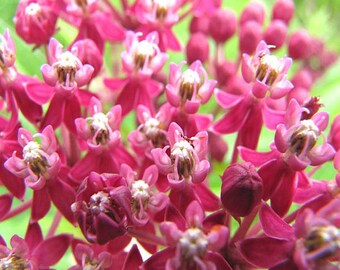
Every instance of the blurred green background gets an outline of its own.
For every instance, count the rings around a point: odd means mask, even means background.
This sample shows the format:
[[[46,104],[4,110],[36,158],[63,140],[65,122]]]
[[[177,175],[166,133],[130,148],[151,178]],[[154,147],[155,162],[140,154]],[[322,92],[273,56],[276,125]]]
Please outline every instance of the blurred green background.
[[[308,1],[302,0],[297,0],[295,16],[290,27],[290,32],[300,28],[305,28],[314,36],[323,39],[327,44],[327,46],[338,53],[340,53],[340,21],[337,17],[340,11],[340,0],[312,0]],[[42,48],[32,51],[33,46],[27,45],[16,35],[12,20],[14,16],[19,0],[0,0],[0,33],[3,33],[5,28],[9,28],[11,34],[15,42],[17,53],[16,67],[20,72],[41,77],[40,71],[40,67],[45,61],[45,54]],[[325,105],[323,109],[329,112],[331,121],[340,111],[339,106],[340,100],[340,63],[339,61],[328,70],[323,78],[318,81],[313,87],[312,94],[321,97],[321,102]],[[14,218],[0,223],[0,233],[8,243],[13,234],[24,237],[29,215],[28,211]],[[64,45],[68,45],[76,33],[75,29],[67,24],[59,20],[58,25],[60,29],[55,37]],[[223,2],[224,7],[231,8],[238,14],[250,1],[240,0],[237,1],[229,0]],[[181,24],[175,27],[175,30],[184,45],[190,33],[186,30],[188,24],[188,20],[184,20]],[[225,164],[215,164],[216,171],[211,177],[216,179],[212,181],[214,191],[219,192],[219,176],[225,168]],[[73,233],[81,237],[80,231],[63,220],[57,232],[62,232]],[[73,264],[73,255],[69,252],[59,264],[54,267],[57,269],[65,269]],[[55,209],[52,209],[50,214],[40,222],[44,232],[47,232],[53,220],[55,213]],[[320,171],[316,176],[320,178],[331,179],[334,175],[332,168],[332,164],[328,164],[325,170]],[[272,134],[265,134],[261,140],[260,149],[268,147],[268,140],[271,140]],[[184,59],[183,54],[177,53],[171,53],[170,61],[177,62]],[[236,54],[236,46],[237,42],[235,39],[228,48],[230,55]],[[269,11],[274,2],[273,0],[264,0],[263,2]],[[0,187],[0,195],[6,192],[4,188]],[[27,198],[31,196],[31,192],[27,190]],[[116,5],[118,1],[111,0]],[[21,202],[16,201],[15,206]]]

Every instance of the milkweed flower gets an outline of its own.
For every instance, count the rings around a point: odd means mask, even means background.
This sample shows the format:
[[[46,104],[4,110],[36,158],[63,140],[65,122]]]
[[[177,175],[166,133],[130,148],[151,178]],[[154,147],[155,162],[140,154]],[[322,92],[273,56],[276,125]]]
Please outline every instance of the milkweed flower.
[[[292,59],[288,57],[279,58],[270,54],[269,46],[262,40],[257,46],[255,55],[252,57],[246,54],[243,55],[242,62],[242,74],[245,81],[249,83],[253,82],[252,92],[256,98],[264,98],[268,91],[271,98],[276,99],[280,98],[286,95],[293,87],[292,83],[287,78],[287,73],[292,63]]]
[[[210,167],[210,163],[206,158],[208,138],[207,132],[203,131],[196,134],[196,136],[188,138],[183,133],[182,129],[174,122],[170,124],[168,132],[169,145],[164,147],[163,149],[157,148],[151,151],[151,154],[156,165],[162,173],[167,174],[167,178],[171,187],[182,188],[188,183],[201,183],[206,177]],[[166,154],[170,150],[170,155]]]
[[[190,67],[183,72],[181,70],[185,62],[178,65],[174,63],[170,63],[169,83],[166,87],[166,93],[168,101],[171,105],[175,107],[179,107],[187,113],[191,113],[192,114],[197,112],[200,104],[204,104],[208,102],[214,90],[215,86],[217,82],[214,80],[209,80],[208,75],[200,61],[196,61],[190,65]]]

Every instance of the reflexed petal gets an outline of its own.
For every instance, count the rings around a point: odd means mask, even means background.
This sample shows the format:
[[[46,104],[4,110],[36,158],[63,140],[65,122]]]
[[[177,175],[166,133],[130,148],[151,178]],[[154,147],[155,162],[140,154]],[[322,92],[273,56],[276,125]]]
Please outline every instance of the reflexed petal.
[[[273,238],[279,239],[288,240],[294,237],[294,235],[293,228],[281,219],[267,204],[263,203],[262,202],[262,207],[260,208],[259,215],[260,220],[265,234],[270,237]]]

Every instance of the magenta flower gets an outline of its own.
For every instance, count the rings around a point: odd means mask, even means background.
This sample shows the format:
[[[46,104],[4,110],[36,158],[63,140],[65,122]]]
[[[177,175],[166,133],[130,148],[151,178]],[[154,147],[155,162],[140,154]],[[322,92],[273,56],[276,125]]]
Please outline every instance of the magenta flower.
[[[70,244],[72,236],[66,234],[62,234],[48,238],[43,239],[42,233],[38,223],[33,223],[28,226],[25,239],[23,239],[17,235],[13,236],[10,241],[12,249],[10,249],[0,243],[0,269],[50,269],[49,267],[57,263],[65,253]]]
[[[185,213],[185,219],[181,216],[178,221],[178,224],[171,221],[166,221],[160,224],[161,233],[165,236],[168,247],[165,249],[156,253],[142,265],[142,270],[179,269],[232,269],[229,265],[217,251],[225,244],[228,238],[229,232],[227,227],[219,225],[214,226],[209,230],[203,225],[204,213],[201,207],[197,201],[193,201],[188,207]]]
[[[163,149],[157,148],[151,151],[151,154],[156,165],[163,174],[167,174],[168,181],[171,187],[183,189],[187,183],[195,183],[201,183],[206,177],[210,167],[209,161],[206,158],[208,135],[205,131],[197,133],[196,136],[189,138],[184,135],[180,126],[173,122],[170,124],[168,132],[168,137],[170,145],[164,147]],[[170,151],[170,156],[168,155],[168,151]]]
[[[47,84],[53,87],[56,87],[57,90],[67,92],[72,92],[75,88],[80,87],[88,83],[94,70],[93,67],[87,64],[83,65],[77,56],[78,47],[72,47],[70,51],[63,52],[62,46],[56,39],[52,38],[49,43],[48,54],[50,64],[45,64],[41,67],[41,71],[44,79]]]
[[[239,245],[239,249],[246,260],[253,265],[260,268],[281,269],[296,269],[307,270],[311,269],[316,270],[326,269],[333,270],[338,269],[340,257],[340,241],[338,216],[339,198],[334,200],[315,211],[308,208],[299,212],[293,228],[281,219],[264,203],[260,211],[260,218],[265,236],[243,240]],[[267,256],[270,251],[271,256]]]
[[[110,240],[122,235],[125,234],[128,223],[131,219],[131,193],[129,189],[126,185],[125,179],[118,175],[110,174],[104,174],[100,175],[94,172],[92,172],[83,182],[78,191],[76,198],[76,202],[73,203],[71,208],[82,231],[86,239],[92,243],[105,244]]]
[[[37,47],[43,44],[47,44],[49,40],[53,35],[56,29],[55,27],[58,17],[59,10],[56,1],[48,0],[30,0],[28,1],[20,1],[15,15],[14,20],[16,31],[20,37],[24,40],[29,44],[35,44]]]
[[[123,146],[120,141],[120,131],[119,131],[121,119],[121,105],[114,105],[109,112],[105,114],[102,111],[102,106],[98,99],[93,97],[90,101],[89,108],[90,117],[84,118],[76,118],[75,123],[79,137],[86,141],[88,149],[87,154],[74,165],[70,171],[70,175],[75,182],[80,183],[90,172],[105,173],[118,173],[121,164],[124,163],[129,164],[132,168],[136,165],[134,159]]]
[[[286,95],[293,87],[291,83],[287,78],[287,73],[292,63],[292,58],[286,57],[280,59],[270,54],[269,46],[262,40],[257,46],[255,55],[251,58],[246,54],[243,55],[242,62],[242,74],[245,81],[249,83],[252,82],[254,83],[252,91],[255,97],[260,98],[264,98],[269,90],[271,98],[276,99],[280,98]]]
[[[142,177],[138,178],[136,173],[127,165],[123,164],[121,167],[120,173],[126,180],[131,193],[132,199],[132,217],[134,221],[137,225],[144,225],[148,223],[150,219],[154,215],[162,210],[167,206],[169,199],[165,193],[159,192],[153,187],[158,179],[158,170],[156,166],[152,165],[145,169]]]
[[[66,181],[63,175],[59,173],[61,169],[61,162],[59,156],[56,152],[57,148],[57,144],[52,126],[47,126],[43,131],[32,136],[27,130],[20,128],[18,134],[18,141],[22,148],[22,158],[16,156],[16,152],[5,162],[4,166],[13,174],[20,178],[24,178],[26,185],[34,190],[32,210],[31,217],[34,222],[44,217],[50,209],[51,200],[61,213],[72,223],[74,222],[73,214],[70,209],[70,205],[74,202],[75,191]]]
[[[10,172],[19,177],[24,178],[27,186],[35,190],[39,190],[43,188],[48,180],[57,176],[61,165],[61,162],[59,156],[56,152],[57,146],[53,128],[48,126],[40,133],[38,133],[33,136],[26,130],[20,127],[18,134],[18,141],[22,148],[22,157],[17,157],[16,152],[5,162],[5,166]],[[41,143],[38,143],[40,139]]]
[[[156,115],[153,116],[148,108],[140,104],[137,108],[137,117],[140,124],[137,129],[131,132],[128,137],[129,141],[136,153],[142,156],[145,155],[149,158],[152,159],[150,152],[155,148],[159,148],[163,147],[168,144],[167,136],[167,132],[168,126],[172,117],[172,107],[167,105],[162,106],[158,111]]]
[[[184,62],[178,65],[171,63],[170,66],[169,84],[166,87],[166,93],[168,101],[171,105],[175,107],[179,107],[187,113],[191,113],[192,114],[197,112],[201,103],[204,104],[209,101],[214,89],[217,82],[214,80],[209,80],[208,75],[200,61],[196,61],[191,64],[189,68],[182,73],[181,70],[184,64]]]
[[[152,32],[145,36],[145,39],[141,40],[139,39],[143,34],[130,31],[126,33],[126,38],[125,42],[127,50],[121,53],[123,70],[128,76],[127,78],[119,79],[103,79],[106,86],[114,91],[121,90],[117,98],[116,104],[120,104],[122,107],[122,114],[125,115],[135,108],[140,104],[145,106],[152,112],[154,112],[154,107],[153,100],[163,91],[163,85],[159,82],[151,78],[151,76],[159,71],[164,65],[168,58],[168,55],[160,51],[158,45],[158,35],[156,32]],[[129,99],[125,98],[129,95]]]
[[[322,144],[317,144],[318,139],[326,128],[328,123],[328,112],[319,112],[315,114],[309,119],[301,120],[303,110],[297,102],[293,99],[289,103],[284,124],[278,124],[275,136],[275,144],[279,152],[283,153],[283,158],[290,167],[295,170],[304,170],[309,164],[314,166],[319,165],[333,158],[335,154],[334,148],[324,140]]]
[[[137,0],[135,7],[135,14],[138,21],[142,24],[139,29],[144,33],[148,33],[152,31],[157,31],[160,39],[159,46],[162,51],[166,51],[168,49],[179,51],[182,48],[177,38],[174,34],[171,29],[173,25],[177,23],[179,19],[177,12],[183,5],[183,1],[177,0],[168,0],[164,1],[160,0]]]
[[[36,82],[37,79],[18,73],[14,65],[16,57],[16,52],[14,43],[11,37],[8,29],[5,29],[4,35],[0,34],[0,95],[3,99],[7,101],[8,109],[14,113],[17,113],[18,107],[23,114],[31,123],[36,124],[41,121],[42,117],[42,110],[41,106],[36,103],[28,94],[24,86],[28,83]]]
[[[114,18],[116,14],[109,12],[101,7],[98,0],[85,1],[73,0],[67,0],[64,10],[65,13],[63,14],[70,23],[74,25],[79,31],[75,41],[78,41],[84,39],[90,39],[94,41],[98,48],[101,53],[102,53],[104,49],[104,45],[105,41],[120,41],[124,39],[124,29],[118,24]]]

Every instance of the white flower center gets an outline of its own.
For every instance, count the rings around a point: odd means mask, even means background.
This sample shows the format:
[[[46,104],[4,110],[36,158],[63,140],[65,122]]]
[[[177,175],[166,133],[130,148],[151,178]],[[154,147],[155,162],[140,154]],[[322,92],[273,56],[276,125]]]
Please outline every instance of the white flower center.
[[[99,214],[101,212],[105,212],[107,208],[108,205],[110,204],[111,200],[108,193],[101,191],[91,196],[89,206],[90,204],[90,208],[95,214]]]
[[[265,54],[261,56],[260,57],[260,62],[257,68],[256,73],[256,77],[259,81],[263,81],[266,85],[271,86],[273,85],[282,69],[282,63],[276,56]]]
[[[35,16],[41,12],[41,6],[39,4],[35,3],[32,3],[28,5],[25,10],[25,14],[31,16]]]
[[[131,193],[133,198],[137,200],[142,199],[140,200],[145,201],[149,199],[150,197],[150,188],[148,184],[143,180],[139,180],[132,183]]]
[[[158,134],[159,130],[160,123],[157,119],[153,118],[149,118],[144,124],[143,127],[143,131],[147,137],[153,137]]]
[[[59,67],[69,68],[76,69],[79,67],[80,60],[74,55],[71,52],[67,51],[63,53],[58,57],[58,60],[60,61],[57,62]]]
[[[180,239],[179,242],[180,247],[182,256],[183,256],[188,259],[192,259],[196,256],[200,257],[204,256],[208,245],[208,241],[206,238],[206,236],[200,229],[196,228],[191,228],[187,230],[186,230]]]
[[[108,117],[104,114],[100,112],[95,114],[92,117],[92,121],[91,125],[93,129],[98,130],[107,130],[109,125],[108,121]]]
[[[192,145],[187,141],[186,140],[182,140],[175,143],[171,151],[171,155],[175,157],[177,157],[181,160],[186,159],[191,159],[192,155],[193,149]]]
[[[190,69],[187,69],[182,75],[182,83],[185,83],[193,85],[194,84],[200,84],[200,78],[199,74],[195,71]]]
[[[41,158],[41,147],[38,143],[34,141],[30,141],[23,149],[23,157],[26,162],[30,162],[37,159]]]

